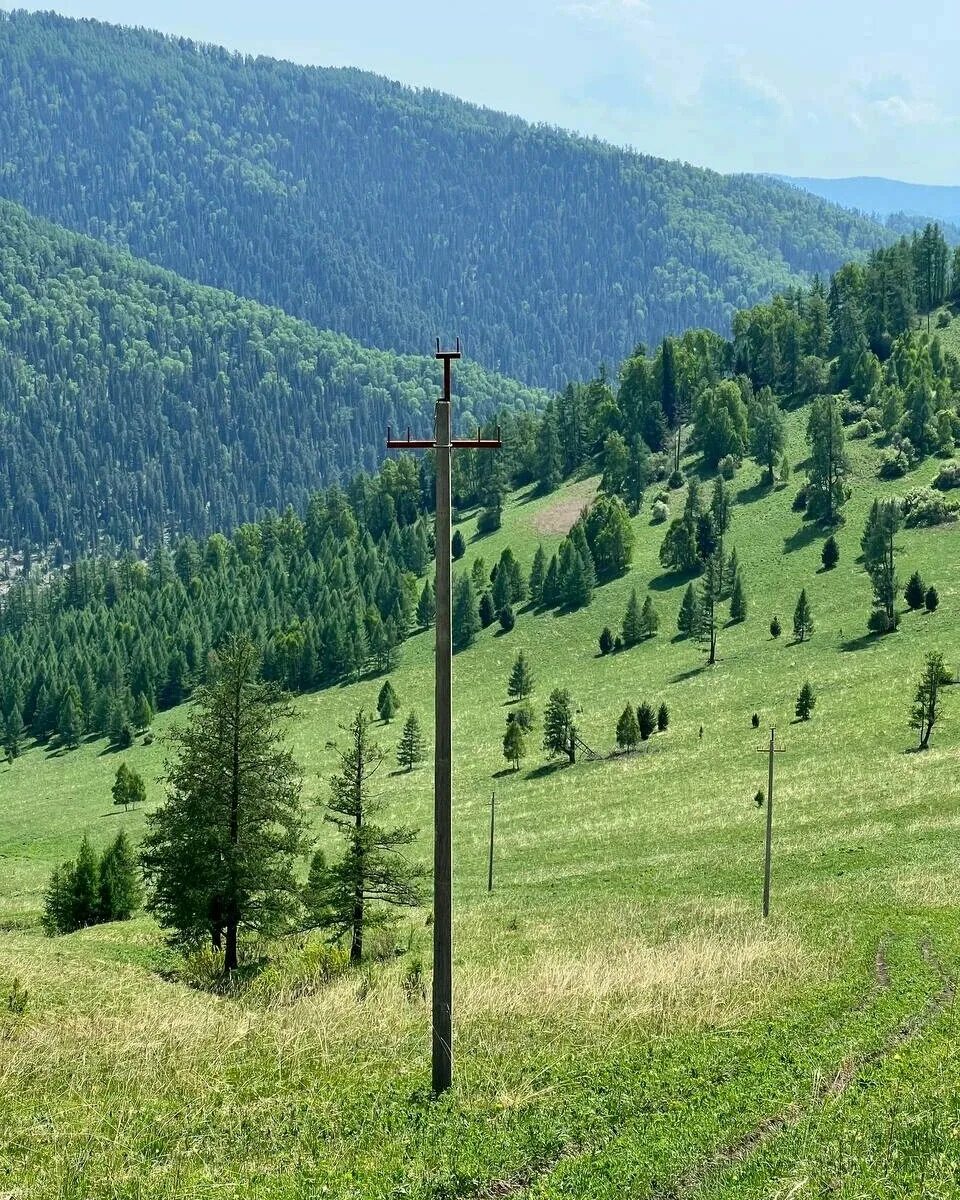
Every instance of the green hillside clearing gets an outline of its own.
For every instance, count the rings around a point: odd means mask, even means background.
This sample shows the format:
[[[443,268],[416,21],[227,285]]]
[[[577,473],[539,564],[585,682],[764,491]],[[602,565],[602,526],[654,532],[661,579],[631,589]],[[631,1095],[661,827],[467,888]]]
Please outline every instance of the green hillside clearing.
[[[732,530],[751,606],[745,624],[723,629],[715,668],[695,643],[673,638],[684,582],[662,574],[656,555],[666,527],[649,525],[651,494],[634,525],[638,543],[629,575],[599,589],[590,608],[561,617],[523,612],[508,636],[487,629],[455,662],[455,840],[457,1088],[441,1102],[429,1101],[426,909],[397,933],[405,953],[322,985],[296,942],[240,999],[221,998],[162,978],[171,961],[146,917],[49,941],[36,925],[51,866],[74,853],[83,830],[104,845],[122,822],[138,840],[144,813],[116,814],[108,791],[120,757],[95,741],[68,755],[32,749],[0,778],[0,1192],[37,1197],[302,1197],[949,1196],[958,1185],[958,1019],[950,1004],[960,948],[955,902],[960,816],[960,689],[951,689],[929,752],[915,755],[907,710],[925,652],[936,648],[960,666],[960,524],[900,534],[902,582],[917,569],[942,597],[935,615],[905,614],[900,633],[877,641],[864,636],[871,588],[858,558],[860,533],[874,494],[900,494],[934,477],[935,459],[895,484],[876,481],[874,446],[853,441],[853,488],[834,572],[819,571],[822,537],[790,509],[800,478],[768,495],[752,461],[737,475]],[[625,702],[667,701],[671,725],[641,753],[567,767],[547,765],[536,734],[521,772],[506,772],[500,749],[509,669],[520,647],[532,660],[538,718],[552,686],[572,689],[586,743],[607,755]],[[391,757],[411,703],[431,731],[432,631],[408,640],[393,678],[402,710],[377,736],[390,757],[381,773],[391,815],[421,825],[417,853],[428,858],[432,801],[430,764],[397,775]],[[373,709],[379,679],[301,697],[292,735],[319,835],[335,726],[361,704]],[[458,568],[480,553],[489,568],[508,543],[528,570],[538,540],[551,549],[590,483],[543,498],[514,494],[496,535],[471,541]],[[759,919],[764,812],[752,802],[767,773],[761,748],[773,723],[786,752],[778,757],[772,920]],[[656,639],[605,659],[596,655],[599,629],[619,626],[631,587],[652,595],[662,621]],[[123,755],[148,778],[149,805],[159,800],[164,731],[182,710],[156,719],[157,741]],[[817,626],[811,641],[795,646],[788,632],[799,589],[806,586]],[[486,895],[487,812],[497,791],[496,890]],[[819,698],[811,721],[791,724],[798,689],[809,678]],[[22,1016],[3,1000],[15,977],[29,995]],[[791,417],[791,463],[805,453],[799,416]],[[778,641],[767,630],[775,613],[785,628]]]

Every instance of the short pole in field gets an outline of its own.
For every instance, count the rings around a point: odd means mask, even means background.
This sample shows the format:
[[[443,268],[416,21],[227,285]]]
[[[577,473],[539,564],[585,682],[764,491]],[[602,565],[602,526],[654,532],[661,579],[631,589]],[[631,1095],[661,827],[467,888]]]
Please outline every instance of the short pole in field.
[[[495,792],[491,794],[490,811],[489,845],[488,864],[488,893],[492,893],[493,887],[494,847],[495,817]]]
[[[769,918],[772,865],[773,798],[774,794],[774,755],[784,751],[784,747],[777,747],[775,743],[775,728],[771,726],[769,746],[758,748],[758,752],[769,754],[768,771],[768,787],[766,809],[765,845],[762,914],[764,919]]]

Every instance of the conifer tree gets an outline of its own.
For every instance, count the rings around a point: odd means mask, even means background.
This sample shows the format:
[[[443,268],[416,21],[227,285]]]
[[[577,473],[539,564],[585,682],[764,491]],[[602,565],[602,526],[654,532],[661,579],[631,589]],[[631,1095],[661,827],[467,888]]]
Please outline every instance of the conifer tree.
[[[480,627],[484,628],[488,628],[496,618],[496,611],[491,593],[490,591],[485,591],[481,596],[478,609]]]
[[[808,681],[803,684],[796,703],[795,714],[798,719],[805,721],[809,719],[816,702],[816,698],[813,689]]]
[[[738,623],[746,619],[747,611],[747,600],[742,579],[742,573],[738,571],[735,577],[730,603],[730,615],[732,621]]]
[[[466,543],[462,531],[457,529],[452,536],[451,549],[451,553],[453,560],[458,560],[464,556],[466,549]]]
[[[939,604],[939,595],[936,587],[932,586],[927,591],[925,597],[925,607],[927,612],[931,613],[935,612]]]
[[[659,628],[659,616],[653,604],[651,597],[647,595],[641,613],[641,624],[642,636],[646,638],[655,636]]]
[[[305,847],[300,770],[286,746],[286,723],[294,713],[275,685],[260,682],[257,651],[247,639],[238,636],[227,643],[211,662],[208,680],[198,691],[188,724],[170,732],[177,753],[166,774],[167,795],[164,804],[148,816],[141,858],[148,887],[147,907],[177,942],[192,946],[208,938],[215,950],[224,949],[224,969],[228,974],[238,967],[239,935],[246,929],[269,935],[288,927],[299,906],[299,890],[293,866]]]
[[[640,738],[640,733],[636,715],[632,705],[627,704],[617,723],[616,732],[617,745],[622,749],[631,750],[635,748]]]
[[[534,712],[531,705],[526,701],[521,703],[511,710],[507,715],[507,722],[517,722],[525,733],[529,733],[534,727]]]
[[[542,601],[543,606],[547,608],[555,608],[561,603],[562,599],[559,570],[558,556],[555,552],[550,558],[544,583]]]
[[[72,910],[72,928],[79,929],[98,922],[100,907],[100,866],[98,857],[93,849],[88,837],[85,833],[70,874],[70,895]]]
[[[508,696],[513,699],[522,701],[532,693],[534,685],[533,673],[524,651],[520,650],[514,662],[508,682]]]
[[[518,771],[521,760],[527,755],[527,749],[524,731],[520,723],[516,721],[508,720],[503,738],[503,756],[508,762],[512,763],[514,771]]]
[[[457,577],[453,590],[452,611],[452,642],[454,651],[461,651],[472,644],[480,627],[480,620],[475,593],[469,575],[462,574]]]
[[[772,619],[770,625],[770,631],[771,635],[774,639],[778,639],[780,637],[782,630],[781,624],[778,617],[775,615]]]
[[[950,681],[950,676],[945,667],[942,653],[932,652],[926,656],[923,670],[917,685],[913,706],[911,710],[910,725],[919,731],[919,749],[924,750],[928,748],[933,727],[942,714],[942,690]]]
[[[397,757],[398,765],[405,768],[409,772],[415,764],[424,760],[426,756],[425,743],[418,716],[412,709],[406,720],[397,749]]]
[[[794,636],[798,642],[803,643],[814,631],[814,626],[811,609],[805,587],[799,595],[793,619]]]
[[[657,717],[657,728],[659,732],[663,732],[667,730],[669,723],[669,711],[665,702],[662,702],[658,708]]]
[[[82,728],[78,701],[72,688],[67,691],[60,707],[57,725],[61,742],[66,747],[70,749],[76,748],[79,744]]]
[[[547,561],[542,545],[538,545],[532,564],[528,585],[530,601],[535,607],[543,603]]]
[[[142,903],[142,891],[139,879],[136,860],[125,831],[121,829],[114,840],[101,857],[99,867],[99,919],[105,922],[129,919]]]
[[[825,542],[821,552],[821,559],[824,569],[829,570],[833,569],[839,560],[839,548],[835,536],[831,534]]]
[[[399,708],[399,701],[391,682],[388,678],[383,684],[379,692],[377,702],[377,709],[379,717],[385,724],[389,724]]]
[[[350,961],[356,964],[362,960],[364,937],[369,928],[386,923],[385,907],[414,907],[421,903],[420,884],[424,871],[404,858],[401,851],[415,840],[418,831],[405,826],[385,827],[376,823],[385,801],[371,793],[371,778],[383,759],[379,749],[369,736],[369,718],[359,709],[348,725],[340,727],[347,736],[345,750],[337,749],[341,771],[330,780],[331,793],[325,816],[347,843],[343,856],[330,867],[330,932],[335,936],[350,935]]]
[[[680,633],[686,636],[692,636],[698,627],[699,613],[699,605],[692,582],[687,588],[684,594],[678,616],[677,627]]]
[[[24,730],[21,709],[15,702],[3,717],[2,726],[2,734],[3,738],[2,747],[7,758],[11,762],[19,756],[22,744]]]
[[[67,862],[54,868],[44,894],[44,905],[41,923],[45,933],[49,936],[71,932],[75,929],[72,879],[74,864]]]
[[[713,665],[716,661],[716,656],[719,626],[719,608],[721,588],[721,569],[716,553],[707,561],[701,583],[697,606],[697,619],[695,630],[697,638],[707,646],[708,665]]]
[[[154,716],[151,704],[145,694],[139,693],[136,698],[133,713],[133,724],[135,729],[141,733],[147,730],[151,724]]]
[[[899,590],[895,567],[895,537],[902,523],[902,510],[899,502],[894,499],[882,501],[875,499],[872,506],[861,542],[865,568],[871,579],[874,595],[874,607],[868,625],[872,631],[882,633],[892,632],[899,626],[899,616],[896,611],[896,597]]]
[[[544,714],[544,729],[543,748],[550,752],[551,757],[565,753],[571,764],[575,762],[576,752],[576,728],[574,723],[572,703],[569,690],[556,688],[552,691]]]
[[[647,741],[656,728],[656,717],[652,707],[645,701],[638,706],[636,716],[639,733],[641,741]]]
[[[910,578],[904,592],[905,598],[910,608],[915,611],[919,610],[924,607],[926,591],[926,587],[919,572],[915,571]]]
[[[611,653],[614,648],[614,637],[609,627],[605,626],[601,632],[599,639],[599,650],[601,655],[605,656]]]
[[[303,928],[308,929],[330,929],[334,916],[331,873],[323,849],[317,849],[312,856],[306,882],[302,890],[301,899],[304,915]]]
[[[424,583],[417,605],[416,616],[419,627],[426,629],[434,624],[436,613],[436,602],[434,588],[431,580],[427,579]]]
[[[644,629],[639,601],[635,587],[631,592],[623,620],[621,637],[625,648],[629,648],[637,644],[644,637]]]
[[[834,522],[846,498],[845,481],[850,467],[845,448],[842,421],[836,396],[819,396],[812,401],[809,415],[807,433],[811,448],[808,490],[810,512],[830,524]]]
[[[509,633],[514,628],[516,618],[512,606],[508,603],[499,611],[498,618],[501,628],[504,633]]]

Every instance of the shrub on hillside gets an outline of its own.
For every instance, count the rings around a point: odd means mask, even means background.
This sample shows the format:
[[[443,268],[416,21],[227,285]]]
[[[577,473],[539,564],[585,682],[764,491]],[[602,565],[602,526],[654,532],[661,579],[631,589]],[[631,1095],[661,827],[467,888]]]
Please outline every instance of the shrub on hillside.
[[[739,464],[737,459],[731,455],[726,455],[718,462],[718,470],[721,476],[726,480],[732,480],[735,476],[737,468]]]
[[[933,488],[942,491],[946,491],[960,487],[960,460],[946,463],[941,467],[933,481]]]
[[[670,511],[668,505],[661,500],[657,500],[652,507],[651,523],[656,524],[664,523],[668,520]]]
[[[866,419],[861,419],[856,423],[851,432],[851,437],[857,439],[865,439],[870,437],[874,430],[870,422]]]
[[[912,490],[903,497],[902,504],[904,523],[907,527],[930,527],[952,522],[957,519],[957,503],[948,500],[940,493],[929,488],[918,488]]]

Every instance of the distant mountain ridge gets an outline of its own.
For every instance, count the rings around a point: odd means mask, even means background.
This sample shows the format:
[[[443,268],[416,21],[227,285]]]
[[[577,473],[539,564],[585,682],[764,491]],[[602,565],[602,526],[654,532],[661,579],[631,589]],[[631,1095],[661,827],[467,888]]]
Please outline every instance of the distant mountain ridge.
[[[108,546],[156,545],[178,530],[196,535],[233,528],[270,508],[303,507],[312,491],[382,463],[388,425],[429,431],[440,380],[434,359],[370,349],[341,334],[316,329],[273,308],[192,282],[132,258],[127,253],[29,216],[22,208],[0,199],[0,546],[58,542],[71,554],[108,538]],[[456,374],[457,414],[461,427],[487,420],[503,409],[518,413],[542,406],[548,397],[464,360]]]
[[[0,195],[64,226],[130,249],[136,255],[199,282],[223,287],[373,345],[409,353],[428,349],[435,334],[460,334],[475,360],[529,383],[557,387],[625,357],[636,343],[703,324],[726,333],[733,311],[865,252],[891,236],[876,224],[777,182],[714,173],[641,155],[476,107],[434,92],[417,91],[361,71],[324,69],[238,55],[151,32],[41,14],[0,14]]]
[[[781,175],[773,177],[797,186],[810,193],[831,202],[869,214],[876,214],[884,218],[899,213],[934,219],[960,226],[960,186],[918,184],[878,177],[816,178],[810,177],[794,177]]]

